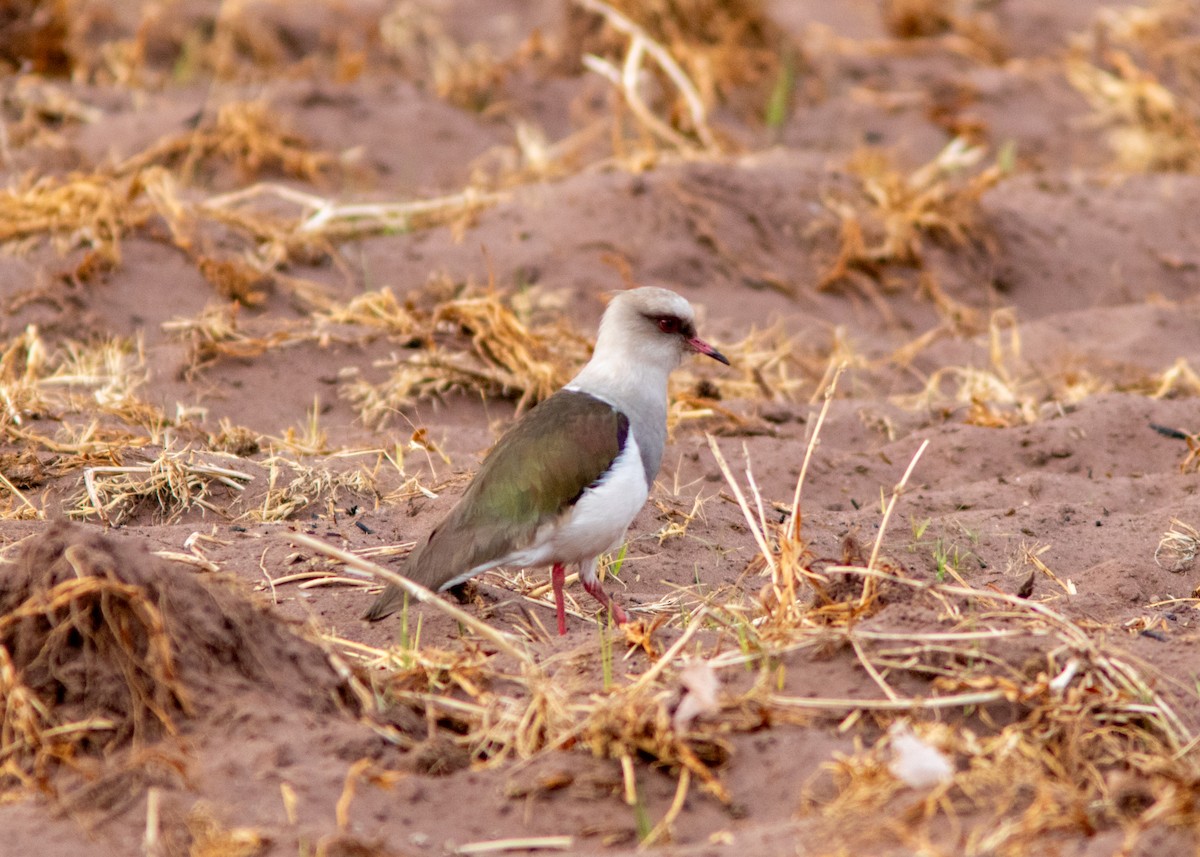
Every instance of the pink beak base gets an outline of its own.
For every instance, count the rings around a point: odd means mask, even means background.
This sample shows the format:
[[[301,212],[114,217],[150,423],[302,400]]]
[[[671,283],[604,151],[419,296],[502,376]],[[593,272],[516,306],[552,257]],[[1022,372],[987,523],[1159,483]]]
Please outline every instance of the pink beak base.
[[[697,337],[693,337],[686,340],[687,344],[690,348],[698,353],[708,356],[728,366],[730,363],[728,359],[715,348]]]

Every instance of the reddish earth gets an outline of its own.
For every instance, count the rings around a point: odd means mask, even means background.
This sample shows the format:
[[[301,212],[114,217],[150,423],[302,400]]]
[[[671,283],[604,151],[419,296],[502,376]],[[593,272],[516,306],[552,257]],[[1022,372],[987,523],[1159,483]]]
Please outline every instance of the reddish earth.
[[[1159,546],[1174,520],[1200,527],[1200,233],[1200,142],[1194,4],[988,3],[766,2],[767,27],[710,52],[714,147],[705,151],[664,77],[648,80],[647,101],[690,145],[655,142],[610,84],[579,61],[589,51],[621,63],[626,41],[569,3],[449,2],[147,5],[70,2],[65,34],[19,23],[54,18],[54,4],[15,4],[3,100],[6,251],[0,258],[3,415],[0,607],[0,822],[6,854],[441,854],[506,838],[572,837],[540,844],[572,853],[628,853],[666,815],[654,847],[673,854],[1193,854],[1197,848],[1198,566]],[[731,369],[697,359],[678,374],[671,440],[650,502],[635,521],[615,592],[638,624],[606,645],[585,597],[564,638],[553,637],[542,570],[483,577],[462,609],[517,638],[527,665],[428,604],[373,626],[358,620],[373,595],[345,577],[307,587],[287,575],[337,568],[291,537],[300,532],[389,563],[447,512],[483,453],[512,420],[529,379],[480,381],[482,327],[444,307],[487,294],[540,338],[527,346],[553,387],[582,361],[609,291],[632,283],[668,285],[698,307],[701,333],[733,358]],[[773,540],[788,513],[828,380],[845,363],[801,489],[803,564],[799,600],[788,614],[705,435],[712,434],[744,492],[753,473]],[[475,203],[407,223],[300,234],[295,204],[274,196],[242,204],[218,198],[262,180],[344,204],[407,202],[475,191]],[[223,484],[210,475],[96,512],[85,471],[160,461],[236,470]],[[71,227],[81,196],[36,221],[17,198],[41,178],[81,181],[91,174],[117,185],[117,246],[97,223]],[[705,606],[681,653],[711,660],[722,685],[716,705],[685,730],[668,724],[681,695],[680,662],[635,685]],[[955,765],[951,783],[908,787],[888,772],[890,723],[907,719]],[[1084,96],[1085,78],[1150,99],[1159,80],[1177,112],[1141,124]],[[123,393],[116,371],[70,372],[67,355],[115,337],[139,382]],[[216,118],[224,105],[261,100],[267,119],[246,137]],[[389,323],[336,311],[382,288],[400,298]],[[881,536],[877,592],[861,582],[894,488],[927,440]],[[403,399],[383,386],[395,366],[420,364],[426,387]],[[763,121],[784,54],[796,70],[782,113]],[[957,134],[978,153],[930,169]],[[754,4],[696,3],[733,14]],[[375,384],[375,410],[353,395]],[[180,503],[203,482],[205,505]]]

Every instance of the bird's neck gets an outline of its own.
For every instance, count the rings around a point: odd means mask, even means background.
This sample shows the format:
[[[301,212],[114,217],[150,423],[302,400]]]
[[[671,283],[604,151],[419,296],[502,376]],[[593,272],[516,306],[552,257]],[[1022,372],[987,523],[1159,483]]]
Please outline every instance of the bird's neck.
[[[567,386],[605,400],[627,415],[642,456],[648,484],[652,484],[660,463],[666,438],[667,384],[670,368],[629,359],[626,355],[597,350],[592,359]]]
[[[602,397],[624,411],[650,418],[660,418],[665,421],[667,401],[667,383],[670,367],[630,359],[627,353],[609,351],[604,353],[598,349],[591,359],[567,386]]]

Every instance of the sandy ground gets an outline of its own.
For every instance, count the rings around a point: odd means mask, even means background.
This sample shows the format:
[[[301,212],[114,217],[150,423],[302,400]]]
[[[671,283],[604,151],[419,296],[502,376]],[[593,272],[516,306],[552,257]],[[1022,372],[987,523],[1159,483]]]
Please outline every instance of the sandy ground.
[[[1195,4],[853,2],[681,3],[714,23],[698,38],[662,3],[631,4],[634,16],[679,59],[708,113],[697,125],[670,80],[646,59],[640,96],[665,130],[654,131],[583,55],[621,65],[629,39],[576,5],[510,2],[116,5],[13,3],[4,90],[2,325],[0,822],[6,854],[404,855],[514,852],[633,853],[642,839],[669,854],[1194,854],[1197,846],[1197,586],[1200,357],[1200,126]],[[461,609],[507,636],[503,645],[429,604],[370,627],[359,620],[372,591],[294,535],[303,534],[397,568],[399,556],[449,509],[482,455],[517,414],[583,362],[608,292],[634,284],[668,285],[696,304],[702,335],[730,355],[733,367],[694,359],[677,375],[665,463],[609,589],[632,611],[630,629],[604,631],[579,587],[567,637],[554,637],[544,569],[484,575]],[[895,724],[908,724],[947,778],[905,780]],[[380,207],[351,220],[342,205],[420,203],[385,221]],[[822,423],[823,392],[843,365]]]

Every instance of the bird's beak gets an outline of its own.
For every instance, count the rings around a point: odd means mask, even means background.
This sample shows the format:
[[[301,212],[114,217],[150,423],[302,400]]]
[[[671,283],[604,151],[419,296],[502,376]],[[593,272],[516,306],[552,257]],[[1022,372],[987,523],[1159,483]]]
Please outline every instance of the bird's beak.
[[[728,366],[730,363],[727,358],[712,346],[697,337],[693,337],[686,340],[688,347],[698,353],[706,355]]]

